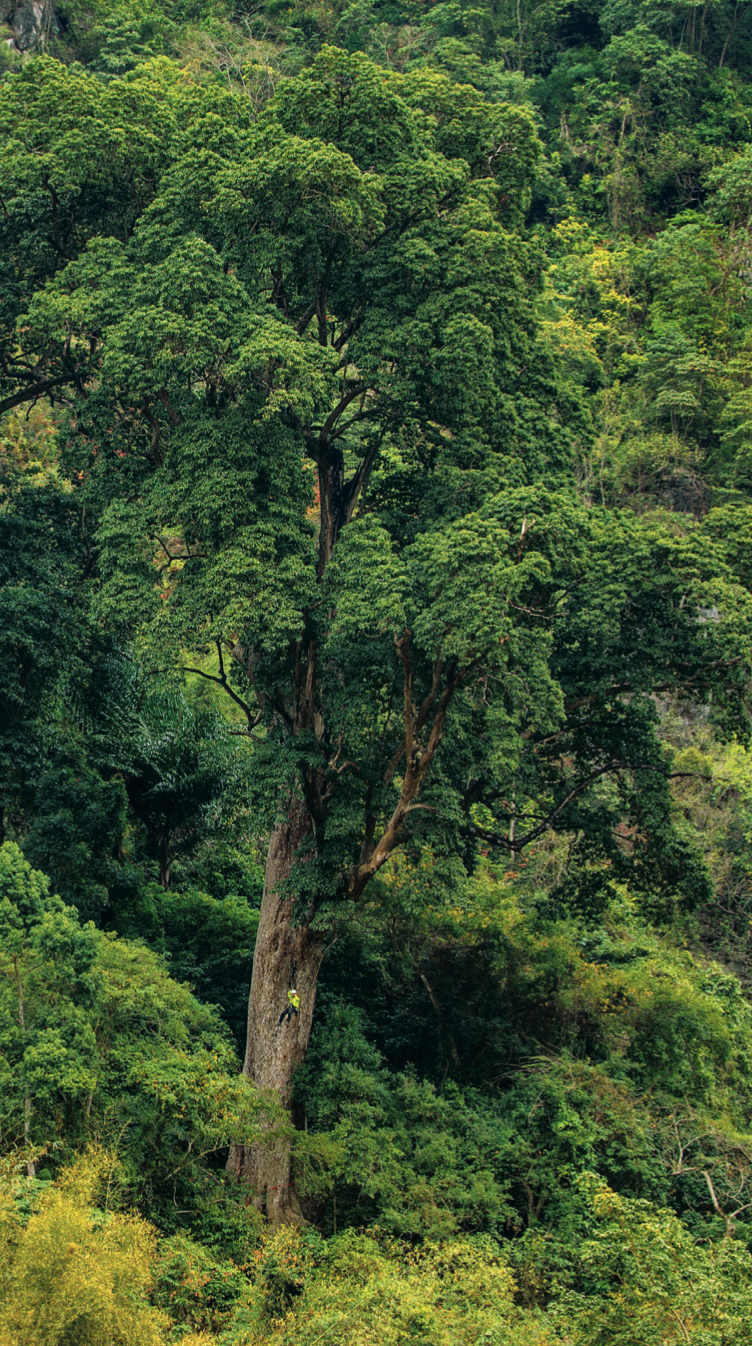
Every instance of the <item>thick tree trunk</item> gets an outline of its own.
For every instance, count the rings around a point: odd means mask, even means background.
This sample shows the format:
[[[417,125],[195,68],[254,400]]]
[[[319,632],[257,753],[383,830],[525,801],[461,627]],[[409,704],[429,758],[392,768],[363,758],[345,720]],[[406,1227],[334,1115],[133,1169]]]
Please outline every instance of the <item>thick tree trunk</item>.
[[[287,1110],[290,1106],[294,1071],[303,1062],[310,1038],[318,975],[323,953],[323,938],[307,925],[293,926],[294,899],[280,894],[279,887],[290,875],[295,853],[311,829],[305,806],[295,803],[286,821],[274,830],[269,847],[259,928],[255,950],[249,1005],[244,1073],[263,1091],[273,1092]],[[290,1146],[283,1133],[270,1128],[262,1143],[233,1147],[228,1163],[229,1172],[252,1183],[259,1206],[275,1224],[299,1222],[302,1214],[290,1181]],[[287,991],[294,986],[300,998],[299,1013],[280,1025],[279,1018],[288,1005]]]

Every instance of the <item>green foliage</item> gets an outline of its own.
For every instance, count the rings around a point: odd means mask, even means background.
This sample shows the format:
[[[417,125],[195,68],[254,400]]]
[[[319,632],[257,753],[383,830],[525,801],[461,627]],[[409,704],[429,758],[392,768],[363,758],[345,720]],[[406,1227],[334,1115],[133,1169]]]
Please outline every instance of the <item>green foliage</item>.
[[[3,935],[0,1037],[3,1090],[3,1132],[6,1146],[17,1140],[51,1155],[102,1133],[119,1148],[126,1182],[135,1200],[163,1210],[163,1218],[170,1223],[169,1205],[180,1191],[191,1215],[210,1199],[211,1178],[206,1161],[224,1148],[233,1129],[243,1138],[255,1128],[258,1106],[251,1086],[236,1074],[236,1057],[216,1011],[200,1005],[187,988],[171,980],[159,958],[142,946],[99,934],[91,923],[81,927],[76,911],[50,895],[47,878],[32,869],[12,842],[0,848]]]
[[[572,1191],[577,1173],[594,1168],[618,1191],[672,1205],[693,1231],[722,1230],[748,1180],[749,1081],[752,1022],[737,980],[717,966],[706,966],[635,918],[634,903],[620,895],[601,919],[540,916],[504,885],[482,876],[447,900],[429,872],[404,880],[392,907],[373,906],[371,931],[351,939],[324,977],[324,1015],[298,1079],[299,1107],[308,1129],[298,1146],[299,1177],[321,1227],[372,1221],[406,1235],[484,1230],[506,1238],[511,1231],[545,1229],[565,1263],[581,1235],[583,1216]],[[335,987],[360,1005],[359,1015],[328,999]],[[746,1211],[734,1227],[746,1238]],[[713,1206],[705,1174],[709,1175],[719,1208]],[[412,1068],[394,1069],[406,1056]]]
[[[71,3],[10,8],[0,48],[0,842],[0,1164],[3,1174],[0,1342],[226,1343],[384,1342],[741,1346],[750,1338],[752,775],[749,760],[751,427],[749,286],[752,204],[749,4],[618,1],[475,4],[264,2],[253,13],[204,2]],[[269,834],[292,795],[305,805],[313,828],[286,889],[327,943],[311,1047],[295,1081],[293,1171],[309,1229],[265,1230],[248,1191],[222,1175],[226,1152],[281,1121],[237,1072]],[[99,1136],[118,1160],[92,1159],[49,1180]]]
[[[50,744],[46,730],[55,714],[63,681],[75,673],[82,647],[80,627],[87,624],[86,588],[82,575],[85,547],[77,526],[77,512],[72,495],[50,481],[40,486],[24,485],[6,495],[0,515],[0,576],[2,688],[0,692],[0,749],[2,769],[2,807],[4,815],[24,804],[49,765]]]
[[[407,1338],[424,1344],[442,1342],[449,1346],[486,1341],[540,1343],[546,1339],[534,1329],[521,1337],[515,1334],[517,1317],[512,1306],[513,1280],[506,1265],[491,1243],[429,1243],[419,1251],[365,1235],[346,1235],[327,1244],[283,1229],[260,1252],[248,1295],[225,1339],[236,1346],[254,1346],[256,1342],[311,1343],[334,1332],[348,1346],[362,1346],[375,1335],[391,1346]]]
[[[61,1110],[83,1111],[96,1083],[94,1060],[95,1037],[90,1018],[98,980],[93,967],[98,936],[91,925],[81,928],[75,912],[49,893],[47,879],[28,865],[17,846],[6,842],[0,850],[0,892],[2,896],[2,1062],[4,1114],[3,1130],[8,1138],[43,1144],[50,1130],[58,1130]]]
[[[120,1136],[126,1174],[137,1198],[152,1204],[164,1202],[163,1219],[170,1225],[169,1204],[180,1191],[189,1214],[210,1181],[205,1161],[225,1148],[230,1130],[241,1136],[254,1129],[258,1105],[251,1086],[236,1074],[236,1057],[216,1011],[198,1004],[188,989],[172,981],[156,956],[144,948],[107,938],[101,945],[100,962],[106,990],[98,1027],[102,1063],[98,1115],[94,1117],[113,1139]]]
[[[108,904],[109,892],[118,883],[119,867],[116,858],[126,825],[127,795],[121,778],[106,781],[79,756],[78,760],[53,762],[39,782],[34,803],[34,820],[25,837],[25,853],[33,864],[44,869],[65,900],[77,907],[83,917],[97,918]]]
[[[161,1241],[154,1269],[153,1302],[167,1312],[178,1330],[182,1329],[180,1340],[190,1330],[216,1332],[224,1326],[247,1285],[246,1277],[234,1263],[216,1259],[205,1246],[180,1233]]]
[[[343,1007],[335,1010],[324,1031],[319,1033],[295,1084],[312,1133],[299,1136],[297,1143],[298,1181],[302,1195],[316,1204],[320,1224],[336,1231],[337,1225],[375,1223],[397,1236],[446,1237],[459,1232],[499,1230],[512,1212],[497,1162],[502,1133],[480,1099],[465,1100],[460,1092],[450,1087],[441,1095],[426,1081],[418,1081],[413,1074],[391,1077],[379,1055],[364,1039],[357,1017]]]
[[[592,1294],[564,1298],[564,1304],[575,1311],[573,1341],[604,1344],[633,1342],[637,1339],[670,1342],[691,1341],[716,1346],[740,1346],[749,1339],[750,1254],[736,1243],[726,1241],[714,1248],[698,1246],[669,1212],[656,1211],[643,1202],[624,1200],[596,1181],[592,1183],[592,1205],[596,1220],[593,1236],[582,1244],[582,1272]]]
[[[153,884],[139,904],[131,904],[117,915],[122,931],[135,937],[148,938],[150,944],[166,957],[171,974],[177,981],[188,982],[201,1001],[220,1006],[224,1020],[233,1032],[239,1053],[244,1050],[247,1015],[247,990],[258,923],[259,887],[250,901],[245,894],[230,894],[220,899],[195,889],[171,890],[167,893]],[[207,869],[211,861],[208,856],[203,862]],[[247,878],[242,871],[231,876]]]

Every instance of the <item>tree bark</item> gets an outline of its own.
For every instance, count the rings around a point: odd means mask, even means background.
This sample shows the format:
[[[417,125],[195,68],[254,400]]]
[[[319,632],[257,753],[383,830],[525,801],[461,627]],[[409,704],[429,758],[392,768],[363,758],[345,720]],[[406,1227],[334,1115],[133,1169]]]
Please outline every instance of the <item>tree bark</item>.
[[[25,1022],[23,983],[19,966],[18,957],[13,957],[13,965],[16,978],[19,1004],[18,1011],[19,1026],[24,1037],[26,1033]],[[24,1100],[24,1147],[28,1155],[30,1143],[30,1129],[32,1110],[31,1098],[27,1091]],[[27,1177],[34,1178],[36,1170],[34,1162],[30,1158],[26,1158]]]
[[[294,802],[287,819],[274,830],[269,845],[259,928],[255,947],[248,1016],[247,1044],[243,1072],[263,1092],[273,1093],[286,1109],[290,1109],[294,1071],[304,1060],[311,1033],[318,975],[323,955],[323,937],[305,924],[293,925],[295,899],[279,892],[280,885],[290,876],[296,852],[311,831],[308,813],[302,802]],[[283,1130],[271,1124],[261,1142],[232,1147],[227,1170],[253,1185],[257,1206],[276,1224],[300,1222],[302,1216],[290,1177],[290,1143]],[[287,991],[294,986],[300,998],[299,1013],[280,1025],[279,1018],[288,1005]]]

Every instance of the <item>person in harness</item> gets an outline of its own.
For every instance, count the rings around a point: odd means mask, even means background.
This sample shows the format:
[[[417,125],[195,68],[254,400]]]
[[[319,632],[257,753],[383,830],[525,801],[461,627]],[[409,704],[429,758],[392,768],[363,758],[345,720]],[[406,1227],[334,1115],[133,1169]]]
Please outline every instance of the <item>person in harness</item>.
[[[300,1000],[299,996],[295,988],[291,988],[288,992],[288,1004],[281,1014],[278,1021],[278,1027],[286,1020],[290,1022],[293,1015],[298,1015]]]

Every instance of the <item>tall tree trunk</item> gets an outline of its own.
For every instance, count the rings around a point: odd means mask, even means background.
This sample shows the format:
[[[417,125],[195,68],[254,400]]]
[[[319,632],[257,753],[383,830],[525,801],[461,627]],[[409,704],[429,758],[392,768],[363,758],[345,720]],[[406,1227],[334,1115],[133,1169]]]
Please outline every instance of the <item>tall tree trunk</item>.
[[[312,828],[304,804],[295,801],[287,819],[274,830],[270,841],[259,927],[255,949],[249,1005],[246,1054],[243,1071],[261,1090],[273,1092],[287,1110],[290,1106],[294,1071],[303,1062],[310,1038],[319,970],[323,954],[323,937],[305,925],[292,925],[295,899],[279,893],[279,886],[289,877],[297,850]],[[227,1165],[231,1173],[252,1183],[258,1204],[274,1224],[299,1222],[302,1214],[290,1179],[290,1146],[285,1134],[271,1126],[261,1143],[234,1146]],[[300,998],[299,1013],[280,1025],[279,1018],[288,1005],[287,991],[294,986]]]

